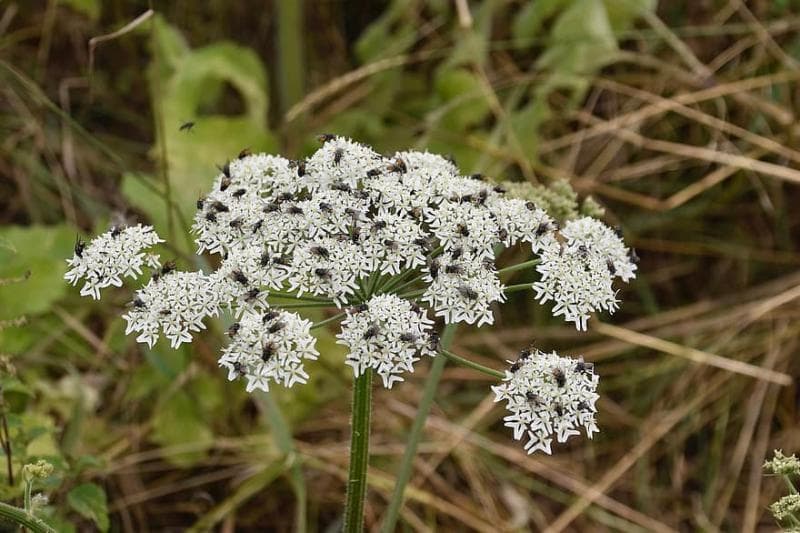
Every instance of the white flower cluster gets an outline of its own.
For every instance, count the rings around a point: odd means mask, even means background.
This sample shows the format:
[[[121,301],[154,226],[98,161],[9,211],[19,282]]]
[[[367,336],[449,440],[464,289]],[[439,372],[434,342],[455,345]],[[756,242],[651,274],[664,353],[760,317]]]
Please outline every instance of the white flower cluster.
[[[495,307],[507,298],[495,261],[499,249],[524,243],[538,260],[539,281],[514,288],[533,289],[539,302],[554,301],[553,313],[585,330],[591,313],[618,308],[614,278],[627,282],[636,275],[635,255],[613,229],[590,217],[567,221],[562,227],[537,204],[514,197],[477,175],[464,177],[450,160],[427,152],[408,151],[382,156],[363,144],[325,134],[322,147],[308,159],[293,161],[277,156],[244,152],[221,167],[210,192],[198,201],[193,226],[198,252],[220,255],[215,272],[177,272],[172,262],[160,267],[157,257],[143,251],[161,241],[149,226],[115,228],[86,245],[79,240],[66,277],[71,283],[87,280],[80,292],[97,298],[101,287],[121,284],[121,277],[139,275],[144,264],[155,270],[150,281],[138,292],[126,313],[127,331],[152,347],[161,334],[174,346],[190,341],[205,319],[227,308],[236,320],[229,330],[230,340],[219,361],[232,379],[245,378],[247,391],[268,390],[271,383],[289,387],[310,379],[303,364],[318,357],[309,321],[278,307],[288,297],[295,298],[297,307],[317,305],[347,308],[337,340],[350,350],[345,360],[357,377],[371,368],[389,389],[424,356],[434,356],[439,349],[434,323],[421,303],[446,323],[493,324]],[[597,428],[594,421],[597,379],[590,365],[551,354],[525,352],[494,390],[498,401],[505,400],[510,413],[505,419],[518,440],[527,435],[526,449],[550,452],[552,438],[564,442],[582,426],[590,437]]]
[[[345,363],[353,368],[356,378],[370,368],[376,370],[386,388],[391,388],[395,382],[403,381],[401,374],[405,372],[413,372],[413,363],[419,359],[419,355],[434,356],[438,350],[438,337],[432,331],[433,321],[428,318],[422,308],[393,294],[386,294],[373,297],[365,303],[347,312],[347,316],[342,322],[342,329],[337,342],[348,347],[350,351]]]
[[[554,299],[553,315],[558,316],[563,315],[566,321],[575,323],[578,330],[586,330],[590,314],[599,310],[604,310],[613,313],[619,306],[612,283],[616,276],[627,282],[635,276],[635,254],[625,246],[620,237],[610,228],[593,218],[585,217],[567,222],[560,232],[566,242],[560,242],[554,238],[542,244],[540,254],[541,262],[536,268],[542,278],[532,286],[541,304]]]
[[[200,272],[182,272],[174,271],[174,266],[168,262],[143,288],[137,291],[128,311],[123,317],[127,322],[126,335],[134,332],[138,333],[137,342],[145,343],[152,348],[158,339],[159,331],[163,332],[174,349],[184,342],[191,342],[191,334],[204,328],[204,318],[218,314],[220,305],[218,293],[211,288],[210,277]]]
[[[303,366],[304,360],[316,360],[319,354],[315,348],[315,340],[310,332],[311,322],[301,318],[298,314],[284,311],[267,310],[259,312],[247,311],[227,330],[232,342],[225,348],[219,364],[229,369],[228,380],[233,380],[243,377],[247,380],[246,389],[249,393],[256,389],[268,391],[270,381],[290,387],[296,383],[305,384],[309,377]]]
[[[598,430],[595,420],[598,378],[594,372],[592,364],[551,353],[544,353],[537,350],[526,349],[522,351],[517,361],[511,363],[502,384],[492,387],[497,402],[504,401],[510,414],[504,417],[505,425],[513,429],[516,441],[527,437],[525,448],[530,454],[539,449],[550,455],[553,436],[562,444],[571,436],[579,434],[578,428],[582,427],[589,438]]]
[[[84,279],[84,284],[79,292],[83,296],[91,295],[93,299],[100,299],[100,289],[110,286],[122,286],[122,277],[136,277],[142,274],[142,267],[158,268],[159,264],[157,255],[145,253],[142,251],[162,242],[151,226],[140,225],[122,228],[117,226],[112,227],[109,231],[97,237],[87,244],[79,238],[76,243],[73,257],[67,260],[70,267],[64,278],[73,285]]]

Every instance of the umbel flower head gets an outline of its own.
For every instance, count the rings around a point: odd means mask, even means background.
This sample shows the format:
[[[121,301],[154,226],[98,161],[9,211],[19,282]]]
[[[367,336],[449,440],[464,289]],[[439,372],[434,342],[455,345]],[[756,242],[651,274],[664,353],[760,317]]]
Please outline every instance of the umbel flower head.
[[[511,363],[502,384],[491,387],[495,393],[495,401],[505,401],[509,414],[504,419],[506,426],[512,428],[516,440],[527,439],[525,447],[529,454],[539,449],[550,455],[553,436],[561,443],[578,434],[581,427],[589,438],[598,430],[595,420],[598,378],[593,369],[593,365],[582,360],[559,356],[555,352],[545,353],[536,350],[526,349],[521,352],[518,360]]]
[[[322,135],[322,147],[305,160],[290,160],[279,156],[244,152],[221,167],[208,194],[198,200],[192,227],[198,252],[219,255],[214,272],[184,272],[144,251],[162,241],[148,225],[113,229],[87,244],[79,241],[65,278],[73,284],[85,280],[81,293],[99,297],[100,289],[141,273],[143,265],[153,269],[152,278],[137,292],[126,313],[127,331],[152,348],[162,334],[175,347],[191,341],[193,333],[204,328],[204,320],[226,310],[235,320],[229,331],[231,340],[219,360],[231,379],[244,380],[247,391],[268,390],[271,383],[288,387],[310,380],[303,362],[317,358],[311,323],[284,306],[344,308],[319,326],[342,319],[338,341],[350,351],[344,361],[356,375],[376,371],[387,389],[404,379],[421,357],[439,353],[435,321],[483,326],[494,322],[496,310],[511,291],[533,290],[539,302],[554,301],[553,313],[585,330],[592,312],[614,312],[618,305],[614,280],[630,281],[636,272],[635,257],[615,231],[592,217],[578,217],[574,197],[558,203],[556,192],[540,203],[528,188],[492,183],[479,175],[463,176],[452,161],[429,152],[405,151],[384,157],[367,146],[342,137]],[[590,436],[596,429],[593,420],[596,378],[592,372],[577,371],[569,360],[537,352],[525,360],[495,391],[507,401],[516,435],[529,434],[528,449],[550,450],[550,434],[563,441],[582,425]],[[496,264],[497,253],[510,246],[522,246],[535,258],[523,265],[540,280],[507,288]],[[558,367],[566,377],[563,388],[552,373]],[[505,192],[509,189],[527,191],[524,199]],[[536,394],[536,409],[528,395]]]

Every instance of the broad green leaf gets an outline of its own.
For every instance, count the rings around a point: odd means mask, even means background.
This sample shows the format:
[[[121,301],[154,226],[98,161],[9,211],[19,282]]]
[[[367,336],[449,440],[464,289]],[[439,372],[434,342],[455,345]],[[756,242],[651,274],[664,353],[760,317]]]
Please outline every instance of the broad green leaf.
[[[457,69],[440,71],[435,82],[435,86],[437,93],[447,108],[441,120],[444,126],[455,131],[462,131],[484,120],[490,111],[489,106],[486,100],[479,82],[473,73],[466,69]]]
[[[604,4],[602,0],[576,0],[558,16],[551,33],[551,45],[539,60],[539,66],[559,73],[571,75],[592,73],[614,59],[618,48]]]
[[[7,284],[0,286],[0,319],[8,319],[26,315],[34,315],[47,311],[53,303],[62,297],[70,287],[62,278],[67,268],[66,260],[73,255],[73,247],[76,236],[75,231],[64,225],[57,226],[35,226],[23,227],[11,226],[0,228],[0,239],[7,245],[0,247],[0,278],[14,278],[22,276],[27,271],[31,272],[30,278],[21,282]]]
[[[607,12],[608,19],[615,34],[628,30],[639,16],[645,11],[654,11],[656,4],[656,0],[627,0],[623,1],[615,0],[604,0],[604,4]]]
[[[106,494],[103,488],[94,483],[84,483],[73,488],[67,495],[67,502],[71,508],[84,517],[93,521],[101,531],[108,531],[110,525],[109,520]]]
[[[530,41],[542,36],[541,31],[544,24],[548,19],[573,0],[541,0],[526,3],[516,15],[512,24],[512,36],[516,39],[524,41]]]

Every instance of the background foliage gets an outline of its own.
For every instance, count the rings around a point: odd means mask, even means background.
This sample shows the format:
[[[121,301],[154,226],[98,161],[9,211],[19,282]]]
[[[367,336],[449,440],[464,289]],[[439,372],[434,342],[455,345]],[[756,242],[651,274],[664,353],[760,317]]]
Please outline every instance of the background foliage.
[[[317,132],[346,134],[386,152],[412,147],[453,155],[464,172],[546,185],[566,178],[582,199],[591,193],[640,252],[642,276],[619,294],[624,305],[612,322],[579,335],[519,293],[500,312],[496,328],[464,330],[454,349],[496,369],[534,337],[539,348],[586,355],[601,375],[600,438],[572,442],[552,457],[526,456],[503,426],[484,377],[464,368],[446,368],[420,451],[401,521],[408,530],[752,530],[773,525],[765,508],[780,492],[779,482],[762,478],[761,463],[772,448],[800,449],[797,386],[787,376],[798,376],[798,218],[800,3],[793,1],[538,0],[429,1],[235,2],[52,0],[0,3],[0,332],[2,413],[8,424],[15,484],[0,475],[0,500],[20,504],[22,465],[45,457],[56,470],[36,488],[51,497],[44,515],[60,528],[135,531],[222,527],[225,531],[290,530],[305,515],[311,531],[336,530],[346,477],[350,377],[330,334],[324,332],[309,386],[249,397],[215,366],[226,320],[216,322],[191,346],[176,351],[160,343],[151,351],[123,335],[127,290],[114,291],[102,304],[82,299],[61,280],[76,235],[100,232],[113,220],[150,221],[169,239],[163,252],[187,268],[203,268],[205,259],[193,256],[187,228],[195,199],[210,185],[215,167],[245,147],[300,156],[314,150]],[[367,525],[379,525],[427,369],[425,365],[392,394],[376,390],[374,441]],[[155,14],[129,31],[91,46],[89,39],[121,29],[150,7]]]

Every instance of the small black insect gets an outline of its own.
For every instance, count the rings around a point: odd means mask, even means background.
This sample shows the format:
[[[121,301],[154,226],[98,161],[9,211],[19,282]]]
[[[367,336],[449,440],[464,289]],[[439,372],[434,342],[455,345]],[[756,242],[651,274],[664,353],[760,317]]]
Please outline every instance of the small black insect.
[[[366,329],[363,335],[363,340],[368,340],[375,337],[380,333],[380,329],[378,325],[373,323]]]
[[[422,315],[424,312],[421,306],[414,302],[411,302],[411,309],[416,313]]]
[[[263,345],[262,349],[261,360],[265,362],[269,361],[272,356],[276,353],[277,349],[277,345],[273,342],[268,342]]]
[[[397,241],[390,239],[384,239],[383,241],[383,245],[387,247],[387,249],[392,250],[390,251],[395,251],[398,249],[398,245]]]
[[[560,403],[556,403],[554,406],[554,410],[557,416],[561,417],[564,413],[564,411],[563,407]]]
[[[86,242],[82,240],[79,236],[76,236],[76,242],[74,248],[74,252],[77,257],[83,257],[83,253],[85,249],[86,243]]]
[[[317,136],[317,140],[323,144],[336,138],[336,135],[328,133],[324,133]]]
[[[562,388],[566,385],[566,376],[563,370],[559,367],[554,367],[552,370],[552,374],[555,380],[557,385]]]
[[[459,235],[463,237],[469,237],[470,235],[470,231],[466,225],[462,223],[458,223],[456,228]]]
[[[286,323],[282,321],[278,321],[271,325],[270,325],[267,331],[271,334],[275,333],[285,328],[286,327]]]
[[[236,336],[240,329],[240,323],[238,322],[234,322],[227,330],[227,334],[230,338],[234,338]]]
[[[263,225],[264,220],[259,220],[252,225],[252,234],[254,234],[260,231]]]
[[[373,223],[372,228],[373,231],[379,231],[387,228],[388,223],[384,220],[378,220]]]
[[[288,214],[297,215],[302,215],[305,211],[300,207],[296,205],[293,205],[288,207],[287,212]]]
[[[246,194],[246,189],[242,188],[240,188],[235,191],[232,194],[233,197],[239,199]]]
[[[640,259],[634,248],[630,248],[628,254],[630,261],[634,264],[638,264],[640,260]]]
[[[472,179],[482,181],[484,177],[483,174],[479,173],[475,173],[469,176]]]
[[[499,194],[504,194],[507,192],[505,188],[499,185],[497,185],[493,187],[493,191]]]
[[[458,260],[463,254],[463,248],[459,247],[455,248],[451,251],[451,258],[454,260]]]
[[[368,304],[364,303],[361,304],[353,308],[353,312],[357,313],[361,313],[365,312],[369,310]]]
[[[515,373],[521,368],[522,364],[522,362],[518,360],[513,363],[510,367],[510,372]]]
[[[168,316],[171,314],[171,310],[169,309],[164,309],[159,312],[159,314],[162,316]]]
[[[262,208],[262,212],[267,213],[271,213],[280,211],[280,205],[275,202],[271,202]]]
[[[461,296],[470,300],[476,300],[479,296],[477,292],[473,289],[467,285],[462,283],[463,284],[458,285],[457,290]]]
[[[270,310],[263,315],[262,319],[262,323],[265,324],[278,317],[279,315],[278,311]]]
[[[334,151],[333,164],[338,165],[341,161],[344,155],[344,149],[342,148],[338,148]]]
[[[269,254],[265,250],[262,254],[259,262],[260,266],[265,267],[269,264],[270,258]]]
[[[305,176],[306,172],[306,163],[304,160],[300,160],[297,164],[297,171],[298,177],[302,177]]]
[[[243,222],[241,218],[237,218],[230,221],[229,224],[230,227],[236,229],[241,229]]]
[[[337,182],[336,182],[331,185],[331,189],[336,190],[343,192],[350,193],[352,192],[352,188],[347,184],[343,182],[339,181]]]
[[[290,201],[294,199],[294,196],[289,192],[283,192],[277,196],[276,201],[280,203]]]
[[[500,241],[505,242],[508,238],[509,234],[507,230],[504,228],[500,228],[498,231],[498,237]]]
[[[371,197],[367,191],[361,189],[357,189],[352,192],[352,193],[355,197],[363,200],[367,200]]]
[[[430,247],[430,242],[428,239],[424,238],[416,238],[418,239],[414,239],[413,243],[423,249],[423,251],[428,251]]]
[[[277,265],[284,266],[289,266],[291,265],[291,261],[289,257],[285,256],[276,256],[272,258],[272,262]]]
[[[179,131],[184,132],[191,132],[195,126],[195,122],[193,121],[189,121],[182,123],[179,128]]]
[[[241,150],[236,158],[240,160],[252,155],[252,152],[249,147]]]
[[[248,279],[242,271],[237,269],[231,272],[231,278],[235,281],[243,285],[247,285],[250,281]]]
[[[495,267],[494,261],[489,257],[485,257],[481,260],[481,264],[484,269],[484,270],[489,271],[489,272],[494,271]]]
[[[619,226],[615,226],[613,230],[617,237],[619,237],[621,240],[623,237],[623,231],[621,227]]]
[[[142,309],[146,307],[146,306],[143,300],[142,300],[138,297],[137,297],[131,302],[132,307]]]
[[[176,270],[176,261],[172,260],[167,262],[161,267],[160,274],[162,275],[166,275]]]
[[[452,264],[448,264],[445,268],[445,272],[449,274],[451,274],[460,275],[464,273],[464,270],[462,266],[456,263],[450,263]]]
[[[587,246],[583,244],[580,244],[577,249],[579,254],[581,258],[586,259],[588,255],[589,251]]]
[[[404,332],[406,333],[402,333],[399,335],[399,339],[401,342],[410,343],[414,342],[417,340],[417,336],[414,334],[410,332]]]
[[[207,221],[214,223],[217,222],[217,218],[215,214],[215,213],[209,211],[210,212],[206,213],[205,218]]]
[[[122,230],[121,226],[115,225],[111,227],[111,229],[110,233],[113,238],[117,238],[121,234]]]
[[[550,224],[546,222],[541,222],[537,227],[535,231],[535,234],[537,238],[539,238],[545,235],[550,229]]]
[[[584,411],[589,410],[589,406],[587,402],[583,401],[581,401],[577,404],[577,408],[580,410]]]
[[[381,172],[379,169],[375,168],[368,171],[367,170],[366,176],[370,178],[373,178],[379,176]]]
[[[359,210],[352,208],[345,208],[344,212],[354,220],[359,220],[361,216],[361,212]]]
[[[320,279],[328,281],[331,280],[332,276],[330,270],[323,268],[317,268],[314,270],[314,274],[320,278]]]
[[[541,397],[537,394],[532,391],[527,391],[526,394],[526,398],[532,405],[536,406],[541,404]]]
[[[582,361],[578,361],[575,366],[575,372],[588,374],[593,372],[594,365],[593,363],[589,363]]]
[[[215,201],[211,204],[211,208],[218,212],[229,212],[229,209],[223,202],[219,201]]]
[[[361,228],[357,226],[353,226],[351,230],[350,237],[351,242],[355,243],[353,244],[357,244],[360,242],[361,232]]]
[[[390,165],[387,168],[388,172],[406,173],[407,169],[406,163],[399,157],[394,159]]]
[[[606,259],[606,265],[610,274],[613,276],[616,275],[616,268],[613,261],[610,259]]]
[[[310,252],[313,254],[323,258],[327,259],[330,257],[330,253],[328,249],[324,247],[320,246],[314,246],[310,248]]]
[[[473,201],[473,195],[471,194],[466,194],[462,196],[457,200],[461,203],[469,203]]]
[[[245,299],[245,301],[249,303],[255,300],[260,294],[260,290],[257,288],[251,288],[247,293]]]
[[[477,197],[476,204],[481,205],[479,206],[484,206],[488,198],[488,192],[486,189],[482,189],[478,194]]]
[[[237,378],[243,374],[244,374],[244,367],[241,362],[237,361],[236,361],[234,362],[233,362],[232,366]]]
[[[333,211],[332,207],[329,203],[323,202],[319,202],[318,206],[321,212],[327,213],[331,213]]]
[[[525,207],[530,211],[534,211],[536,208],[536,206],[534,202],[528,201],[525,203]]]
[[[520,351],[518,356],[518,360],[524,360],[528,358],[532,355],[532,347],[526,347]]]
[[[205,197],[201,196],[202,197],[199,197],[196,203],[196,208],[199,210],[203,209],[203,208],[205,204]]]
[[[418,207],[415,207],[411,209],[410,213],[413,218],[417,220],[421,219],[423,214],[422,209]]]
[[[428,348],[432,351],[439,351],[440,347],[440,339],[437,333],[430,333],[428,341]]]
[[[437,259],[432,259],[428,265],[428,269],[432,279],[436,279],[438,277],[440,266],[440,261]]]

